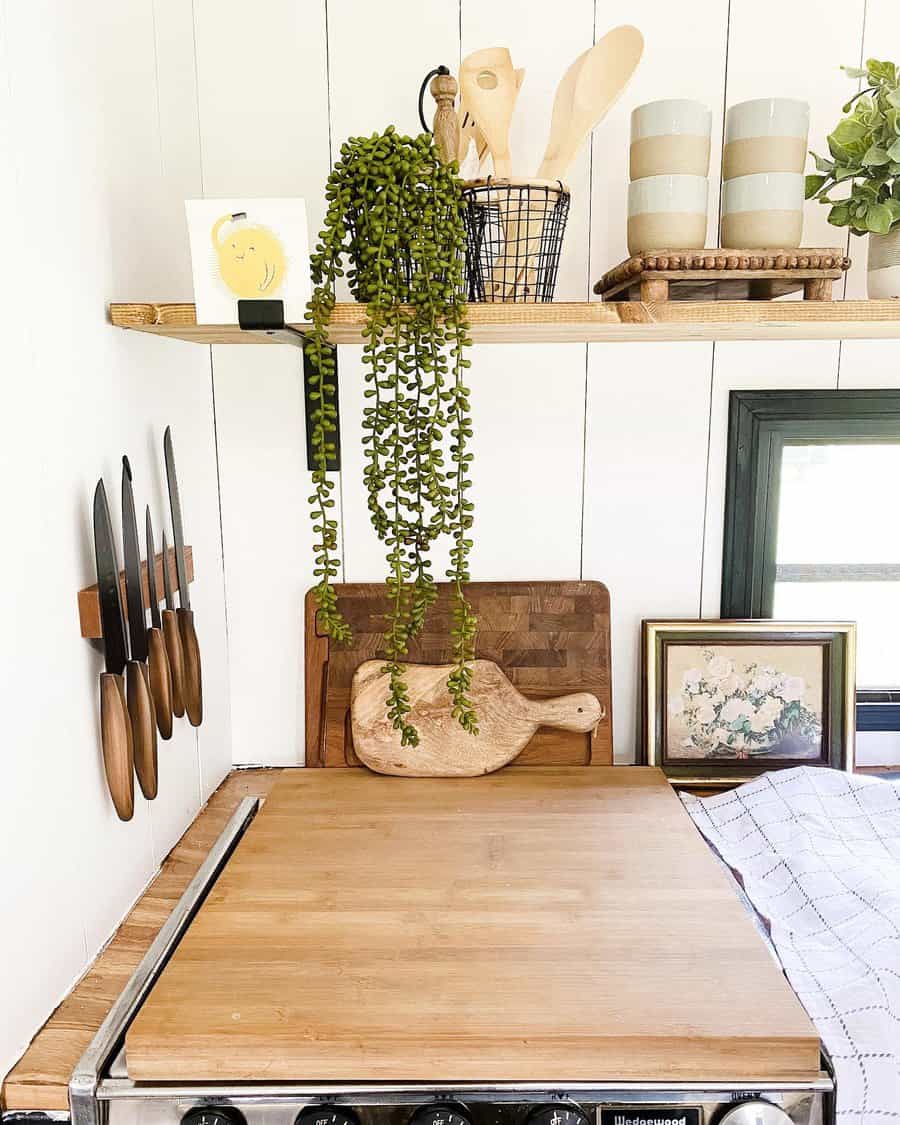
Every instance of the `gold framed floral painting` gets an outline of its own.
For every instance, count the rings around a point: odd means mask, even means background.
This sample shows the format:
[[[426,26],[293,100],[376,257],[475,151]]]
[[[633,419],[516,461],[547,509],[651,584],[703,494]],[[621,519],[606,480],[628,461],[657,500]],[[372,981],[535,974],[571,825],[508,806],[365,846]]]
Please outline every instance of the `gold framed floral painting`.
[[[642,762],[661,767],[672,781],[707,786],[729,786],[771,770],[800,765],[852,769],[855,722],[855,625],[851,623],[802,623],[755,620],[644,620],[642,635]]]

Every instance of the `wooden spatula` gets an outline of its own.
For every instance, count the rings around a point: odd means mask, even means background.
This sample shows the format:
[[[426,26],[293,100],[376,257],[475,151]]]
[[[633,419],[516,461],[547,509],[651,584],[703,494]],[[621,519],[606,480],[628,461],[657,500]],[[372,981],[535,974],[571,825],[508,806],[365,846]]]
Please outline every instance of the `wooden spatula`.
[[[472,113],[468,110],[461,97],[458,116],[459,124],[459,140],[457,158],[461,164],[466,157],[469,149],[470,141],[474,140],[479,168],[476,175],[481,176],[481,166],[489,150],[488,144]],[[521,88],[526,72],[525,68],[515,69],[515,77],[517,94]]]
[[[374,772],[411,777],[476,776],[494,771],[514,760],[541,725],[585,733],[591,731],[604,716],[604,709],[595,696],[585,692],[544,700],[530,700],[519,692],[495,663],[485,660],[474,660],[470,696],[477,711],[479,734],[467,734],[452,715],[446,680],[453,666],[404,665],[411,709],[408,718],[420,733],[419,746],[403,746],[385,711],[390,679],[383,671],[384,661],[375,660],[362,663],[355,673],[351,689],[351,723],[355,754]]]
[[[460,69],[460,86],[461,102],[474,118],[487,143],[493,158],[495,176],[507,179],[511,174],[511,157],[509,147],[509,127],[518,92],[517,79],[508,48],[497,47],[476,51],[463,60]]]
[[[643,51],[643,37],[637,29],[629,25],[623,25],[612,30],[573,63],[562,79],[554,104],[550,134],[544,157],[536,175],[540,179],[564,179],[582,143],[623,93],[639,62]]]

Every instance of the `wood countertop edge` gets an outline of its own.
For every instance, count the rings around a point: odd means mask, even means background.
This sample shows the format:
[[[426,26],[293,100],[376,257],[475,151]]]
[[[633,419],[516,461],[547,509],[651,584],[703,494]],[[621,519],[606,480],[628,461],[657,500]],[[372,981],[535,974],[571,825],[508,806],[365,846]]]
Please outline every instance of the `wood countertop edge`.
[[[68,1111],[68,1081],[73,1070],[111,1006],[243,797],[266,797],[283,771],[282,767],[231,770],[160,865],[160,870],[124,919],[112,937],[32,1039],[24,1053],[5,1078],[0,1089],[0,1111]]]

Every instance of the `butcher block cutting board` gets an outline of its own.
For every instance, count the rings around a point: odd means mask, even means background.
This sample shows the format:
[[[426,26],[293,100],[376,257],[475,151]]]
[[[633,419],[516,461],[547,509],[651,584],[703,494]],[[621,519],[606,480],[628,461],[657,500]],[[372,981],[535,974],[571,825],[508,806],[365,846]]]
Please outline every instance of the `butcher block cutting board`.
[[[132,1080],[401,1081],[509,1081],[556,1082],[646,1079],[732,1081],[740,1088],[756,1079],[812,1079],[819,1071],[819,1039],[724,875],[660,772],[650,768],[533,768],[468,779],[405,779],[352,770],[287,770],[240,844],[127,1034],[126,1061]]]
[[[514,765],[612,765],[612,722],[609,593],[599,581],[562,582],[472,582],[465,588],[479,621],[475,656],[495,662],[519,691],[537,700],[585,691],[597,697],[603,710],[603,718],[590,733],[540,727]],[[333,644],[318,625],[316,603],[312,591],[307,595],[305,642],[306,762],[308,766],[360,766],[353,745],[350,712],[352,681],[359,666],[369,660],[385,658],[384,637],[389,600],[383,583],[336,584],[338,606],[354,633],[350,645]],[[442,665],[452,663],[452,590],[448,583],[440,583],[437,601],[429,613],[423,633],[411,645],[405,660],[412,664]]]

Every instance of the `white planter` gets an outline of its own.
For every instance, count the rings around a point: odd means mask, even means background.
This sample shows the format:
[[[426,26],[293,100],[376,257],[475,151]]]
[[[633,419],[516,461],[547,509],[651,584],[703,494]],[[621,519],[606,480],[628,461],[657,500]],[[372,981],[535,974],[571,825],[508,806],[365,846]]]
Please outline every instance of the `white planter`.
[[[868,258],[867,291],[869,299],[900,298],[900,225],[885,235],[868,234]]]

